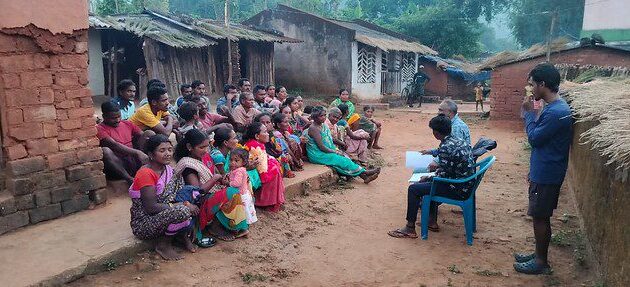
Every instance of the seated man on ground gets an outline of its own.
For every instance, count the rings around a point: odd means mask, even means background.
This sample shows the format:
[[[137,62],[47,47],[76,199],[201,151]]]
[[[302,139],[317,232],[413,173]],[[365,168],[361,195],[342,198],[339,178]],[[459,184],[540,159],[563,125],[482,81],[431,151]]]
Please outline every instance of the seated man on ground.
[[[243,133],[252,122],[255,116],[262,113],[254,107],[254,95],[246,92],[241,94],[239,99],[240,105],[235,108],[232,112],[232,116],[234,120],[234,125],[235,131]]]
[[[198,102],[199,117],[198,121],[199,121],[201,127],[200,129],[209,135],[213,132],[219,128],[224,128],[233,129],[233,125],[230,123],[234,121],[233,120],[231,113],[226,110],[225,114],[228,116],[225,116],[208,112],[208,103],[206,102],[207,98],[201,98]],[[227,109],[227,107],[223,107],[223,109]]]
[[[142,132],[137,126],[126,120],[121,120],[121,114],[119,106],[112,102],[106,102],[101,105],[104,121],[97,125],[97,136],[100,142],[103,152],[104,171],[108,178],[113,179],[125,179],[130,185],[139,167],[148,162],[148,157],[143,151],[147,138],[156,134],[151,131]]]
[[[278,111],[279,109],[274,106],[270,105],[266,100],[267,100],[267,92],[264,86],[260,85],[256,85],[254,89],[254,94],[255,100],[254,107],[261,112],[265,112],[271,114],[272,114]]]
[[[152,130],[157,134],[161,134],[168,137],[172,133],[174,128],[178,126],[175,119],[168,113],[169,99],[166,89],[159,86],[152,86],[147,92],[147,98],[148,104],[144,105],[138,109],[130,119],[131,122],[143,130]]]
[[[236,87],[232,85],[225,85],[223,91],[223,97],[220,97],[217,101],[216,113],[220,115],[225,116],[229,113],[235,108],[239,105],[239,95],[238,91]],[[223,110],[227,107],[227,113]]]
[[[240,78],[238,82],[238,88],[240,93],[251,93],[252,91],[252,86],[250,81],[246,78]]]
[[[433,155],[439,158],[437,170],[435,170],[436,176],[441,178],[458,179],[468,177],[474,173],[472,153],[471,146],[461,139],[451,135],[451,121],[445,115],[438,115],[430,120],[429,127],[433,130],[433,134],[436,139],[440,140],[440,145]],[[391,231],[388,234],[393,237],[400,238],[417,238],[418,236],[415,230],[415,225],[418,213],[423,196],[429,194],[433,183],[431,178],[423,177],[419,182],[411,184],[408,189],[407,209],[407,213],[406,217],[407,223],[405,227]],[[465,200],[470,196],[474,182],[469,182],[461,184],[438,184],[435,195],[451,198],[458,200]],[[429,219],[429,230],[436,232],[440,230],[437,221],[438,203],[432,202],[430,206]]]
[[[308,159],[311,163],[325,165],[332,167],[338,173],[343,176],[354,177],[358,176],[363,179],[366,184],[376,179],[380,173],[380,168],[372,169],[367,170],[353,162],[350,158],[346,157],[343,152],[338,149],[333,142],[330,130],[325,123],[326,118],[326,114],[323,107],[314,107],[311,116],[313,123],[307,130],[308,136],[308,141],[306,147]]]
[[[120,108],[121,118],[123,120],[128,120],[135,112],[136,107],[134,102],[136,95],[136,85],[132,80],[126,79],[119,82],[117,89],[118,95],[112,99],[112,102],[117,104]]]
[[[193,97],[193,90],[190,84],[182,84],[180,87],[180,91],[181,95],[177,98],[175,102],[175,106],[177,109],[183,104],[188,101],[191,101]]]

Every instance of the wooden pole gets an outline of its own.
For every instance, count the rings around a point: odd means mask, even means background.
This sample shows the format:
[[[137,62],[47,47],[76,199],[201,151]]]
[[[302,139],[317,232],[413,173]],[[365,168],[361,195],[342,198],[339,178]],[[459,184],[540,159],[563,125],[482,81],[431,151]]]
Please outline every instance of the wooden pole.
[[[552,15],[550,27],[548,34],[547,40],[547,44],[546,61],[549,62],[550,62],[552,35],[554,29],[558,14],[557,9],[552,13]]]
[[[233,78],[232,72],[231,43],[229,37],[227,39],[227,45],[228,73],[228,81],[227,79],[228,84],[232,84],[232,76]],[[225,0],[224,16],[224,20],[226,29],[229,29],[229,0]]]

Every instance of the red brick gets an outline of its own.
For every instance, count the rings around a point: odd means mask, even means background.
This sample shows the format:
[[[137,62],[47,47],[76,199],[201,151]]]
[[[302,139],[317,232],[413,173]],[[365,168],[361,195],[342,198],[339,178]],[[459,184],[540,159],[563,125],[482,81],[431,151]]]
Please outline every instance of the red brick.
[[[59,147],[60,151],[65,151],[78,149],[87,147],[87,141],[83,140],[73,139],[69,140],[59,142]]]
[[[60,102],[55,105],[57,108],[64,109],[68,109],[77,107],[75,103],[75,101],[71,100],[67,100]]]
[[[16,44],[17,50],[23,53],[25,52],[38,53],[42,52],[41,48],[36,43],[33,38],[24,36],[21,36],[16,38]]]
[[[13,126],[9,128],[9,135],[14,138],[18,140],[22,140],[42,138],[43,136],[43,129],[41,123],[25,123],[18,126]]]
[[[101,161],[96,161],[92,162],[85,164],[90,167],[91,171],[98,172],[102,172],[104,169],[104,163]]]
[[[40,53],[37,53],[33,55],[33,64],[34,68],[49,68],[50,66],[50,58],[48,55]]]
[[[78,165],[76,166],[72,166],[67,168],[65,172],[66,172],[66,177],[68,181],[75,181],[86,178],[92,175],[92,172],[91,165]]]
[[[6,53],[13,52],[17,50],[15,38],[17,37],[1,33],[0,34],[0,53]]]
[[[100,145],[100,141],[99,139],[95,137],[92,137],[88,139],[88,147],[96,147]]]
[[[91,106],[87,108],[80,108],[68,110],[68,118],[73,119],[88,117],[90,117],[90,118],[94,116],[94,110]]]
[[[75,86],[79,85],[78,78],[77,74],[74,72],[56,72],[54,76],[55,76],[54,84],[64,87],[68,87]]]
[[[58,151],[59,147],[58,142],[56,138],[52,138],[48,139],[28,140],[26,144],[30,156],[39,155],[43,155],[53,153]]]
[[[99,173],[90,177],[82,179],[72,184],[73,190],[79,193],[86,193],[90,191],[100,189],[106,187],[106,181],[105,177],[103,173]]]
[[[55,97],[53,89],[47,87],[45,88],[40,88],[39,91],[39,103],[44,104],[50,104],[54,103],[54,101]]]
[[[71,131],[59,131],[57,136],[59,141],[69,140],[73,138],[73,132]]]
[[[55,102],[61,102],[65,100],[66,100],[65,90],[55,90],[54,92],[54,96]]]
[[[18,72],[33,69],[33,56],[29,54],[23,55],[0,56],[0,71],[9,72]]]
[[[73,131],[73,137],[78,139],[79,138],[86,138],[95,136],[97,133],[96,128],[94,127],[87,127],[89,128],[84,128],[76,130]]]
[[[2,78],[4,85],[5,88],[17,88],[21,87],[20,79],[19,74],[15,73],[8,73],[2,75]]]
[[[78,159],[80,163],[82,163],[94,161],[101,160],[103,156],[102,149],[99,147],[94,147],[96,148],[92,148],[78,151],[77,154]]]
[[[29,224],[29,215],[27,211],[19,211],[6,216],[0,217],[0,235],[5,233],[27,225]]]
[[[24,119],[23,117],[23,113],[21,109],[8,109],[7,112],[7,120],[10,126],[11,125],[15,125],[23,123]]]
[[[85,128],[91,128],[96,126],[96,121],[94,117],[88,117],[90,118],[86,118],[82,119],[82,126]]]
[[[85,97],[80,99],[81,107],[93,107],[93,101],[92,97]]]
[[[56,169],[63,168],[76,164],[77,162],[76,152],[72,151],[70,152],[63,152],[55,154],[49,155],[47,156],[48,168],[52,170]]]
[[[104,188],[102,189],[93,190],[89,192],[89,199],[97,205],[104,203],[107,201],[108,193],[107,189]]]
[[[29,214],[30,220],[32,224],[56,218],[62,216],[61,204],[57,203],[58,204],[54,204],[29,210]]]
[[[89,79],[88,74],[87,72],[83,72],[78,75],[79,77],[79,83],[82,85],[87,85],[89,83]]]
[[[76,98],[91,97],[91,93],[89,89],[90,88],[82,88],[78,89],[66,90],[66,97],[69,99]]]
[[[74,52],[80,54],[86,53],[88,50],[88,42],[84,41],[80,41],[75,43],[75,47]]]
[[[25,122],[39,122],[52,121],[57,119],[57,112],[54,106],[50,105],[45,106],[31,107],[24,108],[23,113]]]
[[[66,120],[68,119],[68,115],[67,111],[63,110],[56,110],[57,115],[57,119],[60,120]]]
[[[21,144],[16,144],[18,145],[11,146],[6,148],[7,156],[9,160],[14,160],[26,157],[28,154],[25,147]]]
[[[7,164],[7,170],[13,175],[23,175],[39,171],[44,170],[46,166],[45,163],[46,162],[44,158],[40,156],[36,156],[38,157],[33,157],[29,158],[10,161]]]
[[[64,55],[60,56],[60,66],[65,69],[69,69],[76,68],[84,69],[88,67],[88,59],[86,54],[77,54],[73,55],[71,54],[69,55]]]
[[[53,82],[52,73],[47,71],[40,71],[36,72],[23,72],[20,74],[22,87],[26,88],[33,87],[50,86]]]
[[[45,138],[56,137],[58,136],[58,127],[56,123],[43,123],[43,130],[44,136]]]
[[[69,130],[78,129],[82,127],[82,121],[79,119],[70,119],[68,120],[60,121],[60,125],[62,129],[67,130]]]

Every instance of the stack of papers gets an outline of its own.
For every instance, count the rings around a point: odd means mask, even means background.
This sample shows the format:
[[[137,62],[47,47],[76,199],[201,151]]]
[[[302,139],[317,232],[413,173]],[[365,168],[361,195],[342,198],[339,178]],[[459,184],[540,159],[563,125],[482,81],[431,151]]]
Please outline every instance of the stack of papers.
[[[431,155],[423,155],[419,152],[415,151],[406,151],[406,167],[412,170],[413,174],[409,180],[410,183],[417,182],[424,176],[430,177],[435,176],[435,172],[428,172],[428,165],[433,162],[435,158]]]

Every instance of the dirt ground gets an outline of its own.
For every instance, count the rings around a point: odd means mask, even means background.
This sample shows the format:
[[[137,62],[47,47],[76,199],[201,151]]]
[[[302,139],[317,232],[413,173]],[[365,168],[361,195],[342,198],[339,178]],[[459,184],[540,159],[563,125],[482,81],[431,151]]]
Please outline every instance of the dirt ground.
[[[497,140],[499,148],[491,152],[498,160],[485,177],[477,192],[478,228],[473,246],[466,246],[462,215],[451,212],[455,207],[442,205],[439,214],[440,232],[429,234],[428,240],[390,238],[387,231],[404,226],[409,171],[404,168],[404,151],[435,147],[439,144],[431,135],[427,120],[433,115],[395,111],[378,112],[377,117],[385,123],[382,144],[387,148],[381,152],[386,161],[380,178],[368,186],[357,181],[348,185],[341,185],[291,200],[279,214],[261,213],[259,222],[252,226],[250,238],[227,243],[222,241],[215,247],[187,255],[185,259],[177,262],[163,262],[151,251],[132,258],[124,263],[108,262],[111,271],[77,280],[72,286],[375,286],[597,286],[595,269],[583,242],[572,196],[565,188],[562,193],[559,207],[552,220],[555,235],[550,250],[550,260],[555,274],[547,276],[518,275],[512,268],[512,252],[533,250],[533,235],[530,218],[526,217],[527,193],[528,146],[519,123],[488,121],[471,116],[463,118],[470,125],[473,141],[484,135]]]

